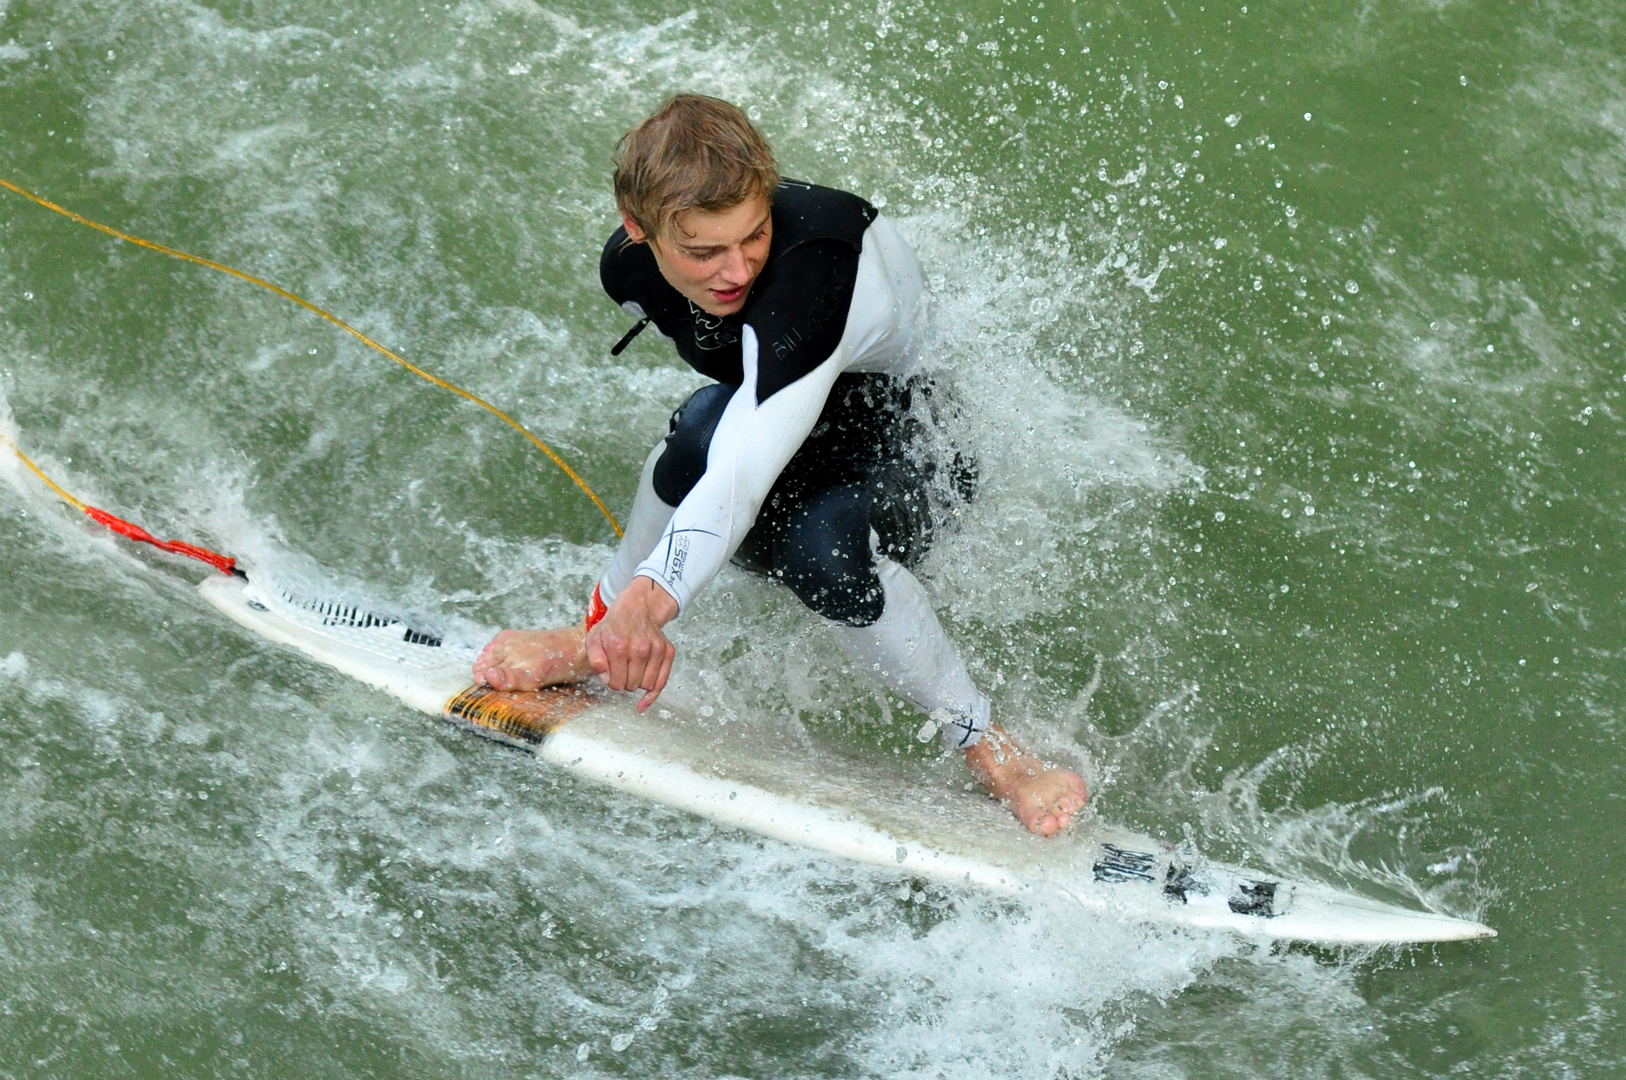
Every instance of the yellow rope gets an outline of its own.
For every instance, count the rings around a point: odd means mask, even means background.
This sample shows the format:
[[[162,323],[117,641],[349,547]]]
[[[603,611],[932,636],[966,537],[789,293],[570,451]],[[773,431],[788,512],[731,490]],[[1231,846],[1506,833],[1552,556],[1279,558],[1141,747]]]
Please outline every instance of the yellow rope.
[[[149,241],[88,219],[0,177],[1,186],[71,220],[121,240],[183,260],[211,268],[268,290],[312,312],[340,328],[423,379],[470,401],[492,414],[525,437],[559,467],[590,499],[609,522],[619,538],[623,532],[614,516],[588,484],[549,446],[500,409],[476,395],[422,369],[322,308],[268,281],[217,262]],[[50,486],[74,502],[55,485]]]
[[[40,469],[27,455],[2,433],[0,433],[0,442],[10,447],[23,464],[58,495],[79,511],[83,512],[87,510],[87,505],[62,488]]]

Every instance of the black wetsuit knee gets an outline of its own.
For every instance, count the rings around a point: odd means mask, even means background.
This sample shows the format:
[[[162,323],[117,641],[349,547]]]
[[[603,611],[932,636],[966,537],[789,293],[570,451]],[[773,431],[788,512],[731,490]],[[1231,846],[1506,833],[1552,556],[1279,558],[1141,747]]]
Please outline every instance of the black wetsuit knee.
[[[821,490],[784,518],[772,541],[774,571],[810,609],[827,619],[853,626],[868,626],[879,619],[884,609],[884,592],[872,556],[870,514],[874,497],[862,486],[854,484]]]
[[[710,441],[729,401],[738,387],[720,383],[703,387],[690,396],[672,415],[664,449],[653,470],[652,485],[657,496],[668,506],[677,507],[705,472]]]
[[[840,379],[816,425],[778,479],[732,559],[738,566],[781,579],[815,614],[851,626],[867,626],[881,618],[886,600],[875,564],[876,553],[912,568],[930,547],[935,533],[933,492],[945,485],[933,482],[935,467],[910,460],[909,385],[881,376],[848,373]],[[669,433],[651,476],[655,494],[667,505],[677,507],[704,475],[711,440],[737,385],[718,383],[696,390],[672,416]],[[956,453],[950,478],[960,498],[969,498],[970,485],[960,483],[961,457]]]

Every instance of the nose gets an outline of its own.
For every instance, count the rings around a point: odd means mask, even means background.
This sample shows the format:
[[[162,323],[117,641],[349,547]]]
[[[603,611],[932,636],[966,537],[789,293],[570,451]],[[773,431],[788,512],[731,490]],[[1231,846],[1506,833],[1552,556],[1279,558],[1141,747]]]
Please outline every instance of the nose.
[[[748,264],[743,249],[737,246],[729,249],[725,257],[722,271],[724,276],[733,284],[737,286],[745,283],[750,276]]]

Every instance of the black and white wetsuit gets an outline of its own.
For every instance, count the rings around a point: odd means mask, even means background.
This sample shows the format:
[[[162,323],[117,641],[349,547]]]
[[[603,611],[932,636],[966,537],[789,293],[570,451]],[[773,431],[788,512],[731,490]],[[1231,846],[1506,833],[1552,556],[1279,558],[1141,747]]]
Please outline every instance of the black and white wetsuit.
[[[911,399],[932,389],[911,375],[911,344],[923,289],[920,266],[911,248],[871,204],[846,192],[784,180],[774,196],[770,252],[741,312],[718,318],[696,307],[663,279],[647,244],[629,244],[622,228],[613,233],[601,259],[601,278],[609,297],[671,339],[685,362],[717,383],[697,391],[673,416],[670,433],[649,455],[622,543],[598,590],[606,605],[637,575],[650,578],[674,598],[681,612],[730,559],[784,580],[807,605],[829,620],[849,656],[938,721],[946,743],[972,745],[989,723],[989,700],[977,690],[908,568],[931,541],[930,469],[911,463],[907,450]]]

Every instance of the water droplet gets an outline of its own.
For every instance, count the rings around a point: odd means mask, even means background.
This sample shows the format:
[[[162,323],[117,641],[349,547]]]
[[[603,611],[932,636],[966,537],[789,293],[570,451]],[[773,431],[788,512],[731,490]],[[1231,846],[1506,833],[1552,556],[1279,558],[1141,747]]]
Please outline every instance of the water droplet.
[[[1228,115],[1224,118],[1224,122],[1228,127],[1235,128],[1239,123],[1241,118],[1240,114],[1234,113]]]
[[[1226,519],[1226,514],[1222,511],[1217,511],[1214,515],[1214,522],[1224,522]]]
[[[1359,286],[1357,282],[1353,280],[1347,280],[1344,285],[1345,291],[1349,294],[1353,295],[1359,293]]]

